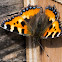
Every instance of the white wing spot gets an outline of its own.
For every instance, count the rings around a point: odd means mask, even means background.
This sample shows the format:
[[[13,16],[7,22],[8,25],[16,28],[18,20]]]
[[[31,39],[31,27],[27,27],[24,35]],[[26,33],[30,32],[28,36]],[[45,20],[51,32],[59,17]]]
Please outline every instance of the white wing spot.
[[[59,37],[60,33],[56,36]]]
[[[4,29],[7,29],[7,27],[5,23],[4,25]]]

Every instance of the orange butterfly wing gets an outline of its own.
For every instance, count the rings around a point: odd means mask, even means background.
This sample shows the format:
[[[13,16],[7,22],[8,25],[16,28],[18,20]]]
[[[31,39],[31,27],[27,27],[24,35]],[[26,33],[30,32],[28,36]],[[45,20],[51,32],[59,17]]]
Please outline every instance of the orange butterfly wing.
[[[49,22],[52,21],[52,23],[45,31],[43,35],[43,37],[48,38],[49,37],[54,38],[55,37],[59,37],[60,33],[61,33],[61,29],[58,27],[60,27],[59,23],[60,22],[55,20],[59,17],[58,14],[58,13],[55,7],[53,6],[54,7],[49,6],[47,7],[46,8],[45,13],[49,18],[48,22],[49,20]]]
[[[31,19],[29,18],[37,14],[38,13],[39,13],[41,7],[33,6],[29,6],[21,10],[21,12],[17,13],[19,14],[12,17],[11,18],[11,19],[4,20],[1,25],[3,28],[9,30],[11,32],[16,32],[22,35],[22,34],[26,34],[31,35],[31,33],[28,29],[27,23],[26,23],[25,19]]]

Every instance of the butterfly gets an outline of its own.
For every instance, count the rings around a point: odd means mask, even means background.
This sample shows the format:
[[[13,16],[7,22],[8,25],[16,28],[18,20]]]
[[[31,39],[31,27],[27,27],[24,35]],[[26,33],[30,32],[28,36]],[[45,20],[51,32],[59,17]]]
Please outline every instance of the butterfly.
[[[19,11],[17,15],[14,15],[9,19],[4,20],[1,24],[1,27],[6,30],[9,30],[11,32],[15,32],[21,34],[19,35],[28,36],[26,35],[30,36],[34,36],[37,37],[35,36],[42,38],[46,38],[46,39],[50,37],[52,38],[57,37],[59,37],[60,33],[61,35],[61,30],[60,25],[58,20],[59,20],[58,12],[57,11],[55,7],[54,6],[52,7],[50,6],[46,7],[44,14],[42,8],[43,7],[39,7],[36,5],[37,6],[28,5],[28,7],[22,8],[21,11]]]

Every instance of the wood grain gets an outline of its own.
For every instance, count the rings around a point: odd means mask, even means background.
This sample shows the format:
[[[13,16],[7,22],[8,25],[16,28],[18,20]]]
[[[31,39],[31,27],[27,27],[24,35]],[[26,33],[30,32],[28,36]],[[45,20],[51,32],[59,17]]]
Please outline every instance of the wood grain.
[[[26,45],[26,61],[29,62],[41,62],[40,59],[40,48],[39,44],[36,44],[33,38],[34,37],[29,36],[31,37],[27,37],[27,38],[26,42],[27,40]],[[24,0],[24,5],[25,7],[29,5],[29,4],[34,5],[35,5],[35,0]]]
[[[0,28],[0,62],[4,62],[5,61],[5,62],[22,62],[25,61],[25,37],[22,36],[20,36],[14,33],[10,33],[10,32],[8,32],[2,29],[2,28]],[[3,20],[4,18],[7,18],[7,15],[10,15],[11,13],[14,13],[21,10],[20,9],[23,7],[23,0],[0,0],[0,24],[2,20]],[[14,53],[16,53],[16,55]],[[18,52],[19,51],[19,52]],[[18,53],[19,53],[19,54]],[[8,57],[8,58],[7,58]]]
[[[25,49],[24,51],[25,45],[25,40],[21,40],[24,39],[25,39],[25,38],[21,36],[21,37],[18,35],[14,35],[13,33],[9,33],[4,30],[0,28],[0,52],[1,50],[0,55],[0,60],[3,58],[5,58],[3,57],[9,54],[14,52],[15,51],[16,53],[17,50],[21,50],[22,53],[21,54],[16,57],[18,58],[14,58],[7,61],[6,62],[10,61],[15,62],[15,61],[18,62],[23,62],[23,60],[25,57]],[[44,62],[62,62],[62,58],[61,60],[62,56],[62,37],[53,39],[42,40],[42,44],[46,52],[47,52],[49,56],[48,58],[43,50],[41,51],[42,55],[41,53],[41,57],[38,57],[42,59],[39,61]],[[1,20],[9,14],[12,13],[19,11],[23,6],[23,0],[3,0],[1,1],[0,2],[0,20]],[[55,2],[51,0],[34,0],[35,3],[33,4],[38,5],[43,7],[43,10],[45,10],[45,7],[49,5],[52,5],[53,6],[54,4],[60,13],[60,21],[62,21],[62,5],[59,3]],[[24,0],[24,6],[27,6],[27,2],[26,4],[27,0]],[[39,49],[39,47],[36,48]],[[28,1],[31,2],[30,0]],[[28,54],[28,49],[27,52]],[[15,46],[16,44],[16,48]]]
[[[42,52],[41,57],[41,62],[62,62],[62,58],[61,60],[62,56],[62,37],[60,37],[58,38],[52,39],[42,40],[41,43],[43,46],[45,50],[49,56],[50,57],[46,56],[46,55],[44,51],[42,49],[41,54]],[[46,6],[51,5],[51,6],[55,5],[60,14],[60,21],[62,21],[62,5],[59,3],[55,2],[51,0],[41,0],[43,1],[39,0],[38,1],[40,2],[36,4],[39,5],[43,7],[43,11],[44,11]],[[36,0],[36,1],[37,1],[38,0]]]
[[[61,4],[62,4],[62,0],[53,0],[56,1]]]
[[[25,38],[27,39],[26,46],[26,61],[29,62],[41,62],[40,59],[41,55],[40,57],[40,48],[38,43],[34,43],[36,42],[32,39],[34,38],[30,36],[30,37]]]
[[[43,1],[39,0],[38,0],[39,2],[35,5],[38,5],[42,7],[43,9],[43,11],[45,11],[45,7],[49,5],[53,6],[54,5],[55,5],[60,14],[60,22],[62,19],[62,5],[61,4],[51,0],[41,0]]]
[[[41,41],[42,46],[43,46],[45,51],[46,51],[49,56],[50,57],[46,56],[46,55],[44,51],[42,49],[41,52],[41,62],[62,62],[62,58],[61,60],[62,56],[62,37],[58,37],[60,38],[50,39],[46,39]],[[54,5],[55,5],[60,14],[60,21],[62,21],[62,5],[61,4],[51,0],[33,0],[35,1],[35,5],[42,6],[43,10],[44,11],[45,11],[45,7],[49,5],[53,6]]]

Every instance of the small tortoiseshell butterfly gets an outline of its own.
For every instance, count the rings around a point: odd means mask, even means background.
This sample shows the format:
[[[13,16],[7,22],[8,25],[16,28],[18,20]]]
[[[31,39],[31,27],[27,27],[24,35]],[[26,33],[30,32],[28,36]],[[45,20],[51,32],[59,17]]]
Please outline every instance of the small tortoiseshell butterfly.
[[[3,21],[1,25],[2,28],[3,26],[3,29],[9,30],[11,32],[16,32],[20,34],[21,35],[30,35],[34,36],[34,35],[38,37],[39,36],[41,38],[45,37],[44,38],[52,37],[50,38],[59,37],[60,33],[61,35],[61,30],[60,25],[58,20],[59,20],[58,12],[57,11],[55,7],[54,6],[52,7],[50,6],[46,7],[45,13],[42,13],[42,9],[41,11],[42,7],[34,6],[29,5],[28,7],[24,8],[22,8],[22,9],[18,14],[13,16],[9,19]]]

